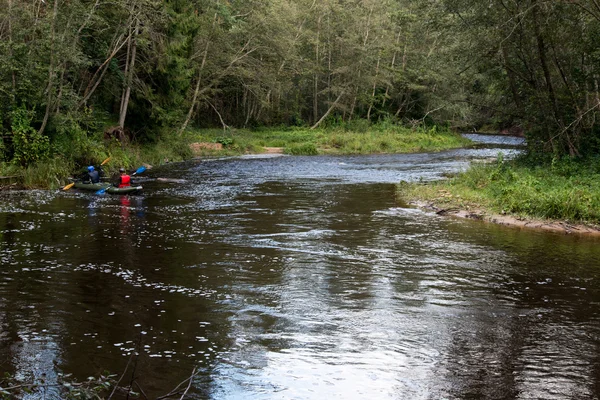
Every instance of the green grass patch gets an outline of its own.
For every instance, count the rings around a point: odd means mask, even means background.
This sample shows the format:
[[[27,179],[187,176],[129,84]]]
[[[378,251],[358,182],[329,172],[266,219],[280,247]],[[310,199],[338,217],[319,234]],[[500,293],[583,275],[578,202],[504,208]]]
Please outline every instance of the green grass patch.
[[[221,130],[197,130],[188,132],[195,142],[219,143],[223,144],[225,154],[238,154],[252,152],[260,152],[263,147],[283,147],[287,154],[303,155],[326,154],[362,154],[385,153],[400,153],[437,151],[469,145],[470,141],[451,131],[435,127],[428,129],[421,128],[413,129],[395,125],[386,124],[385,126],[375,125],[368,127],[363,127],[359,130],[351,130],[346,127],[336,127],[325,129],[314,129],[294,127],[286,128],[265,128],[256,130],[236,129],[225,132]],[[215,154],[207,150],[206,154]]]
[[[424,200],[434,202],[439,206],[464,208],[475,207],[483,208],[495,213],[504,213],[528,217],[600,224],[600,159],[575,161],[568,159],[545,165],[531,166],[518,161],[508,163],[501,160],[487,164],[473,164],[469,170],[450,179],[429,184],[400,184],[399,189],[400,196],[407,200]]]
[[[311,142],[305,143],[298,143],[300,144],[294,143],[290,144],[284,148],[284,153],[292,155],[316,155],[319,153],[317,148],[315,144]]]

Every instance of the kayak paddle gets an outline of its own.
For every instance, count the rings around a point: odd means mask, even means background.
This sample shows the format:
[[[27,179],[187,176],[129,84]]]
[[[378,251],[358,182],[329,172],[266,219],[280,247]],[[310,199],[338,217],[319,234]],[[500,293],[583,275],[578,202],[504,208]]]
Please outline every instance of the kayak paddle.
[[[95,192],[98,195],[103,195],[110,186],[106,186],[106,187],[99,190]]]
[[[142,173],[147,170],[145,166],[142,166],[138,168],[132,175],[132,176],[138,174]]]

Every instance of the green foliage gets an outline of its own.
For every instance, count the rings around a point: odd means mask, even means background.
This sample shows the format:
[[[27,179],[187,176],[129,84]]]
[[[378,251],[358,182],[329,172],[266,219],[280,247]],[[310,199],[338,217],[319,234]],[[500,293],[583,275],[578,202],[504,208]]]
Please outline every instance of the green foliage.
[[[215,139],[215,143],[219,143],[224,146],[222,147],[227,147],[233,145],[234,143],[234,139],[231,137],[226,137],[220,136],[222,137],[218,137]]]
[[[11,116],[12,140],[14,154],[12,161],[16,164],[26,167],[48,157],[50,149],[49,138],[39,133],[30,124],[34,114],[22,107],[12,112]]]
[[[77,165],[91,165],[107,158],[108,154],[107,150],[98,132],[94,134],[81,126],[85,126],[70,114],[57,116],[53,119],[52,152],[73,161]]]
[[[292,155],[316,155],[319,153],[317,148],[314,143],[304,143],[302,144],[292,144],[284,148],[284,153]]]

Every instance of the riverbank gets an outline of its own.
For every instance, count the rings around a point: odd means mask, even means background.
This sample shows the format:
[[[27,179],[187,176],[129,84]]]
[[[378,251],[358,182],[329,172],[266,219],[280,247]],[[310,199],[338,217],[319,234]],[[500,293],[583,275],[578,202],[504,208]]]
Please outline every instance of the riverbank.
[[[600,226],[589,225],[581,223],[569,223],[568,221],[554,220],[547,220],[509,215],[494,214],[485,209],[475,208],[464,209],[456,208],[451,206],[442,208],[434,203],[423,201],[409,201],[409,204],[425,210],[432,211],[439,215],[448,216],[457,218],[478,220],[488,223],[493,223],[518,228],[540,230],[568,234],[580,234],[600,237]]]
[[[0,176],[11,176],[13,180],[5,185],[0,182],[0,188],[30,188],[56,189],[69,183],[69,177],[82,173],[87,165],[97,165],[110,156],[111,161],[103,167],[109,176],[120,168],[134,169],[144,164],[159,166],[166,163],[184,161],[189,159],[216,156],[233,156],[245,154],[280,153],[291,155],[404,153],[428,152],[468,146],[471,142],[455,132],[435,127],[414,129],[390,124],[369,125],[357,122],[354,128],[342,127],[315,129],[292,127],[287,128],[235,129],[219,130],[215,129],[191,130],[179,136],[166,135],[170,140],[161,140],[148,144],[123,144],[115,140],[107,141],[89,136],[85,141],[69,147],[69,152],[59,152],[34,164],[25,167],[5,162],[0,164]]]
[[[197,156],[212,155],[234,155],[258,153],[279,152],[290,155],[307,155],[330,154],[344,155],[351,154],[406,153],[437,151],[467,146],[472,143],[457,133],[436,127],[414,129],[392,124],[364,125],[357,126],[352,128],[340,127],[313,130],[305,127],[267,128],[253,130],[243,129],[220,130],[212,129],[190,131],[189,136],[197,145],[194,151]],[[211,143],[221,144],[219,148],[206,145]]]
[[[412,183],[401,183],[398,188],[398,194],[405,201],[418,207],[432,211],[438,214],[478,220],[523,228],[541,229],[569,234],[574,233],[600,236],[600,164],[595,160],[575,161],[567,159],[549,164],[529,165],[521,160],[506,162],[500,159],[493,163],[472,165],[469,170],[446,180],[424,184]]]

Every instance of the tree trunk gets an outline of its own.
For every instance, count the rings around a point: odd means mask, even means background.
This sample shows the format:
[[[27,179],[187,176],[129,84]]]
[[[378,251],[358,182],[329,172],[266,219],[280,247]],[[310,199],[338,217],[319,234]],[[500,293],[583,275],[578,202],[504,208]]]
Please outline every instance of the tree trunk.
[[[372,89],[371,102],[370,102],[367,114],[367,120],[371,121],[370,120],[370,117],[373,105],[374,105],[375,99],[376,88],[378,75],[379,73],[379,68],[380,64],[381,52],[380,53],[377,60],[375,75]]]
[[[13,61],[12,36],[12,27],[11,23],[12,17],[12,0],[8,0],[8,24],[7,29],[8,27],[9,52],[9,59]],[[11,66],[12,72],[11,70],[12,84],[12,100],[13,102],[16,90],[16,74],[15,70]]]
[[[400,41],[400,37],[402,32],[402,30],[400,30],[396,38],[396,45],[394,49],[394,53],[391,62],[391,67],[390,69],[393,73],[398,50],[397,49]],[[389,83],[386,87],[386,90],[384,98],[382,103],[382,107],[385,107],[386,101],[388,97],[389,91],[391,85]],[[405,53],[406,51],[406,46],[405,48]]]
[[[327,21],[327,30],[328,34],[327,41],[327,48],[328,68],[327,77],[328,101],[331,102],[331,95],[332,75],[333,71],[332,70],[332,54],[331,33],[330,18],[328,14]]]
[[[119,113],[119,121],[123,112],[123,108],[125,97],[126,89],[129,73],[129,69],[131,49],[133,34],[134,29],[130,24],[129,29],[129,33],[128,37],[125,64],[123,75],[124,76],[123,87],[121,94],[120,106]],[[133,9],[132,12],[133,15]]]
[[[312,126],[311,127],[310,129],[314,129],[318,127],[322,121],[326,118],[335,107],[341,98],[344,93],[344,91],[342,91],[334,102],[330,107],[326,113]]]
[[[46,104],[46,108],[42,124],[38,132],[41,135],[44,131],[48,121],[52,106],[52,94],[54,82],[53,83],[54,73],[54,56],[55,34],[55,24],[58,12],[58,0],[54,0],[53,13],[51,24],[51,37],[50,58],[50,62],[48,74],[48,79]]]
[[[131,40],[131,55],[128,54],[128,69],[126,76],[126,84],[123,96],[122,101],[119,120],[119,127],[123,130],[126,117],[131,90],[131,87],[133,79],[135,62],[136,58],[137,42],[137,37],[139,33],[139,18],[136,23],[133,35],[130,40]]]
[[[317,33],[315,53],[315,70],[313,79],[314,79],[313,107],[313,121],[316,122],[318,118],[318,81],[319,59],[319,53],[320,31],[320,27],[321,17],[319,17],[317,23]]]
[[[560,121],[555,95],[547,60],[547,55],[545,43],[540,30],[539,25],[537,8],[539,3],[535,0],[532,9],[534,32],[536,37],[538,53],[540,64],[543,71],[546,87],[548,99],[554,113],[555,120],[558,122]]]
[[[198,97],[209,90],[220,81],[221,78],[225,76],[236,63],[256,50],[256,48],[245,51],[252,39],[249,39],[239,51],[240,55],[234,58],[227,67],[222,69],[220,73],[207,85],[204,88],[200,89],[201,80],[200,79],[203,67],[206,60],[206,54],[209,42],[206,45],[206,51],[203,57],[203,61],[200,68],[199,75],[190,109],[186,120],[180,129],[178,134],[182,134],[191,119]]]
[[[207,101],[207,103],[211,106],[218,116],[222,125],[224,133],[225,133],[228,127],[228,126],[224,121],[221,115],[217,109],[212,103]]]
[[[64,82],[64,78],[67,67],[65,63],[62,64],[61,73],[61,77],[59,81],[59,88],[56,100],[56,113],[59,114],[60,112],[60,106],[62,97]]]
[[[197,80],[192,101],[185,120],[179,130],[178,134],[180,135],[184,132],[192,118],[194,111],[195,106],[200,92],[200,86],[202,79],[202,74],[205,64],[207,56],[208,49],[210,41],[207,41],[203,55],[202,61],[199,69],[198,74]]]
[[[101,82],[105,73],[107,72],[109,62],[110,62],[125,44],[129,42],[131,35],[130,35],[125,38],[121,44],[119,44],[120,37],[115,41],[115,47],[111,51],[107,58],[97,69],[92,77],[88,83],[84,92],[83,97],[78,104],[77,108],[81,107],[87,102]],[[100,76],[96,79],[97,74],[101,71]]]
[[[501,45],[502,55],[506,72],[508,77],[510,89],[513,96],[513,100],[520,111],[522,109],[521,104],[516,85],[516,82],[514,74],[511,68],[508,67],[509,58],[507,49],[505,44],[503,42]]]

